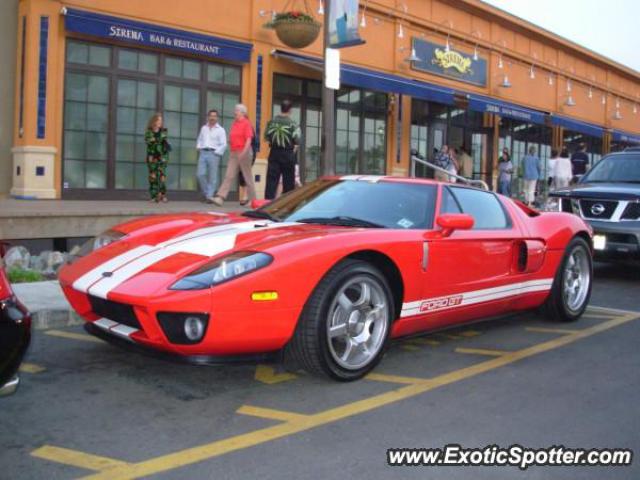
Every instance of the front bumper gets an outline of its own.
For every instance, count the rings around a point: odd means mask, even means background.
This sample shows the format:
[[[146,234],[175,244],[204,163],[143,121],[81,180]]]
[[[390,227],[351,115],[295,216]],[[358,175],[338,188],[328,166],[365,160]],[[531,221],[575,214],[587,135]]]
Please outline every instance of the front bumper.
[[[594,239],[599,235],[605,237],[605,243],[604,248],[595,248],[595,258],[601,258],[640,259],[640,221],[608,222],[603,222],[587,220],[594,230]],[[596,239],[593,246],[597,246]]]
[[[259,354],[237,355],[184,355],[158,349],[132,340],[125,335],[119,334],[115,334],[107,329],[98,326],[94,323],[85,323],[84,327],[87,332],[92,335],[116,346],[126,350],[172,362],[196,365],[246,364],[274,362],[278,360],[280,352],[272,352]]]

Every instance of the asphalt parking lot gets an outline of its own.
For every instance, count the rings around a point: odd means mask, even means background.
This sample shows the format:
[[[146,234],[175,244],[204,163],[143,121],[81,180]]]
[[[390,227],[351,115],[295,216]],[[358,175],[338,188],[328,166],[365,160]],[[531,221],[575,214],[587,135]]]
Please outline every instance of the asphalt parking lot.
[[[282,371],[275,365],[203,367],[179,365],[123,351],[86,335],[80,327],[37,331],[22,374],[23,382],[17,394],[0,401],[0,478],[57,479],[81,478],[228,479],[259,478],[297,479],[302,478],[425,478],[628,479],[640,477],[639,461],[628,467],[533,467],[523,472],[513,467],[388,467],[385,452],[392,447],[441,447],[451,442],[470,447],[519,444],[526,446],[621,447],[640,452],[640,357],[637,347],[640,341],[639,268],[598,264],[592,306],[576,324],[554,324],[533,313],[468,326],[395,343],[379,367],[365,380],[346,385]]]

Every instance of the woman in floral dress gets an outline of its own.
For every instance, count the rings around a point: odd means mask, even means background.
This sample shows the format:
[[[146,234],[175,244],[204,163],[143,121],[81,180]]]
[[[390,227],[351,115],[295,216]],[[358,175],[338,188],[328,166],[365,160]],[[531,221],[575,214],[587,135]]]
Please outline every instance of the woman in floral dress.
[[[150,118],[145,135],[145,140],[147,147],[147,154],[146,161],[149,173],[149,185],[150,201],[155,202],[167,202],[166,191],[166,171],[168,156],[170,150],[170,146],[167,139],[167,129],[163,127],[163,119],[162,114],[156,113]]]

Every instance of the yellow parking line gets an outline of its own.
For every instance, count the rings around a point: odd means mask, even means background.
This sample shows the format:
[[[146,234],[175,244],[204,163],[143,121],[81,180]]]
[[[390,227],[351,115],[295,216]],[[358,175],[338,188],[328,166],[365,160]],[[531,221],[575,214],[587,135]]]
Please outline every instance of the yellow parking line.
[[[77,467],[101,472],[118,467],[127,467],[131,464],[118,460],[106,457],[89,454],[69,449],[46,445],[32,452],[31,455],[35,457]]]
[[[427,338],[414,338],[406,341],[412,344],[422,345],[433,346],[437,346],[441,344],[441,342],[439,341]]]
[[[490,349],[468,348],[456,348],[455,351],[457,353],[468,354],[472,354],[498,357],[506,355],[513,352],[497,350]]]
[[[91,336],[87,334],[82,334],[70,332],[67,332],[59,330],[46,330],[44,333],[48,335],[69,339],[98,343],[104,343],[103,341],[95,337]]]
[[[459,340],[463,338],[462,336],[458,335],[450,334],[446,334],[442,333],[438,336],[451,340]]]
[[[619,309],[590,305],[587,310],[587,314],[588,313],[593,310],[594,310],[603,314],[608,314],[613,316],[628,315],[636,315],[636,316],[640,315],[640,311],[635,311]]]
[[[405,343],[406,344],[402,344],[401,347],[403,350],[410,351],[418,351],[421,349],[417,346],[413,345]]]
[[[369,373],[364,379],[375,381],[403,384],[415,384],[419,383],[428,382],[428,380],[420,378],[383,374],[373,373]]]
[[[565,329],[557,328],[535,327],[525,327],[525,330],[529,332],[542,333],[550,333],[569,334],[573,334],[581,330],[577,329]]]
[[[480,335],[481,333],[480,331],[470,330],[466,330],[461,332],[458,334],[464,337],[472,337]]]
[[[394,390],[307,416],[299,420],[294,420],[179,451],[133,464],[127,464],[99,472],[84,478],[114,480],[140,478],[186,466],[229,453],[261,444],[366,412],[416,396],[436,388],[454,383],[511,364],[520,360],[564,346],[631,321],[637,318],[637,313],[616,318],[576,332],[572,334],[563,336],[488,360],[414,384],[409,384]]]
[[[19,371],[25,373],[36,374],[45,371],[46,369],[45,367],[31,363],[30,363],[25,362],[20,365]]]
[[[290,412],[247,405],[244,405],[237,410],[237,413],[247,415],[259,417],[274,420],[289,422],[303,419],[309,416]]]

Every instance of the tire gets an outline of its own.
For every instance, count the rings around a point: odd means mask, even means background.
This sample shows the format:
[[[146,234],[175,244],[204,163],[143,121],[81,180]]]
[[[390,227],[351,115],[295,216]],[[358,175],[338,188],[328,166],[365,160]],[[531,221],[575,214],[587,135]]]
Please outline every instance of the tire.
[[[589,245],[582,237],[574,237],[566,248],[565,253],[555,276],[550,294],[544,305],[544,311],[549,319],[559,322],[572,322],[578,320],[585,310],[589,302],[593,281],[593,266],[592,255]],[[572,280],[573,288],[567,284]],[[569,290],[577,293],[570,295]]]
[[[305,305],[292,338],[285,348],[284,359],[288,369],[302,368],[313,374],[341,381],[352,381],[361,378],[374,368],[382,358],[389,342],[392,321],[395,317],[393,297],[387,281],[381,272],[371,264],[360,260],[346,259],[335,265],[318,284]]]

